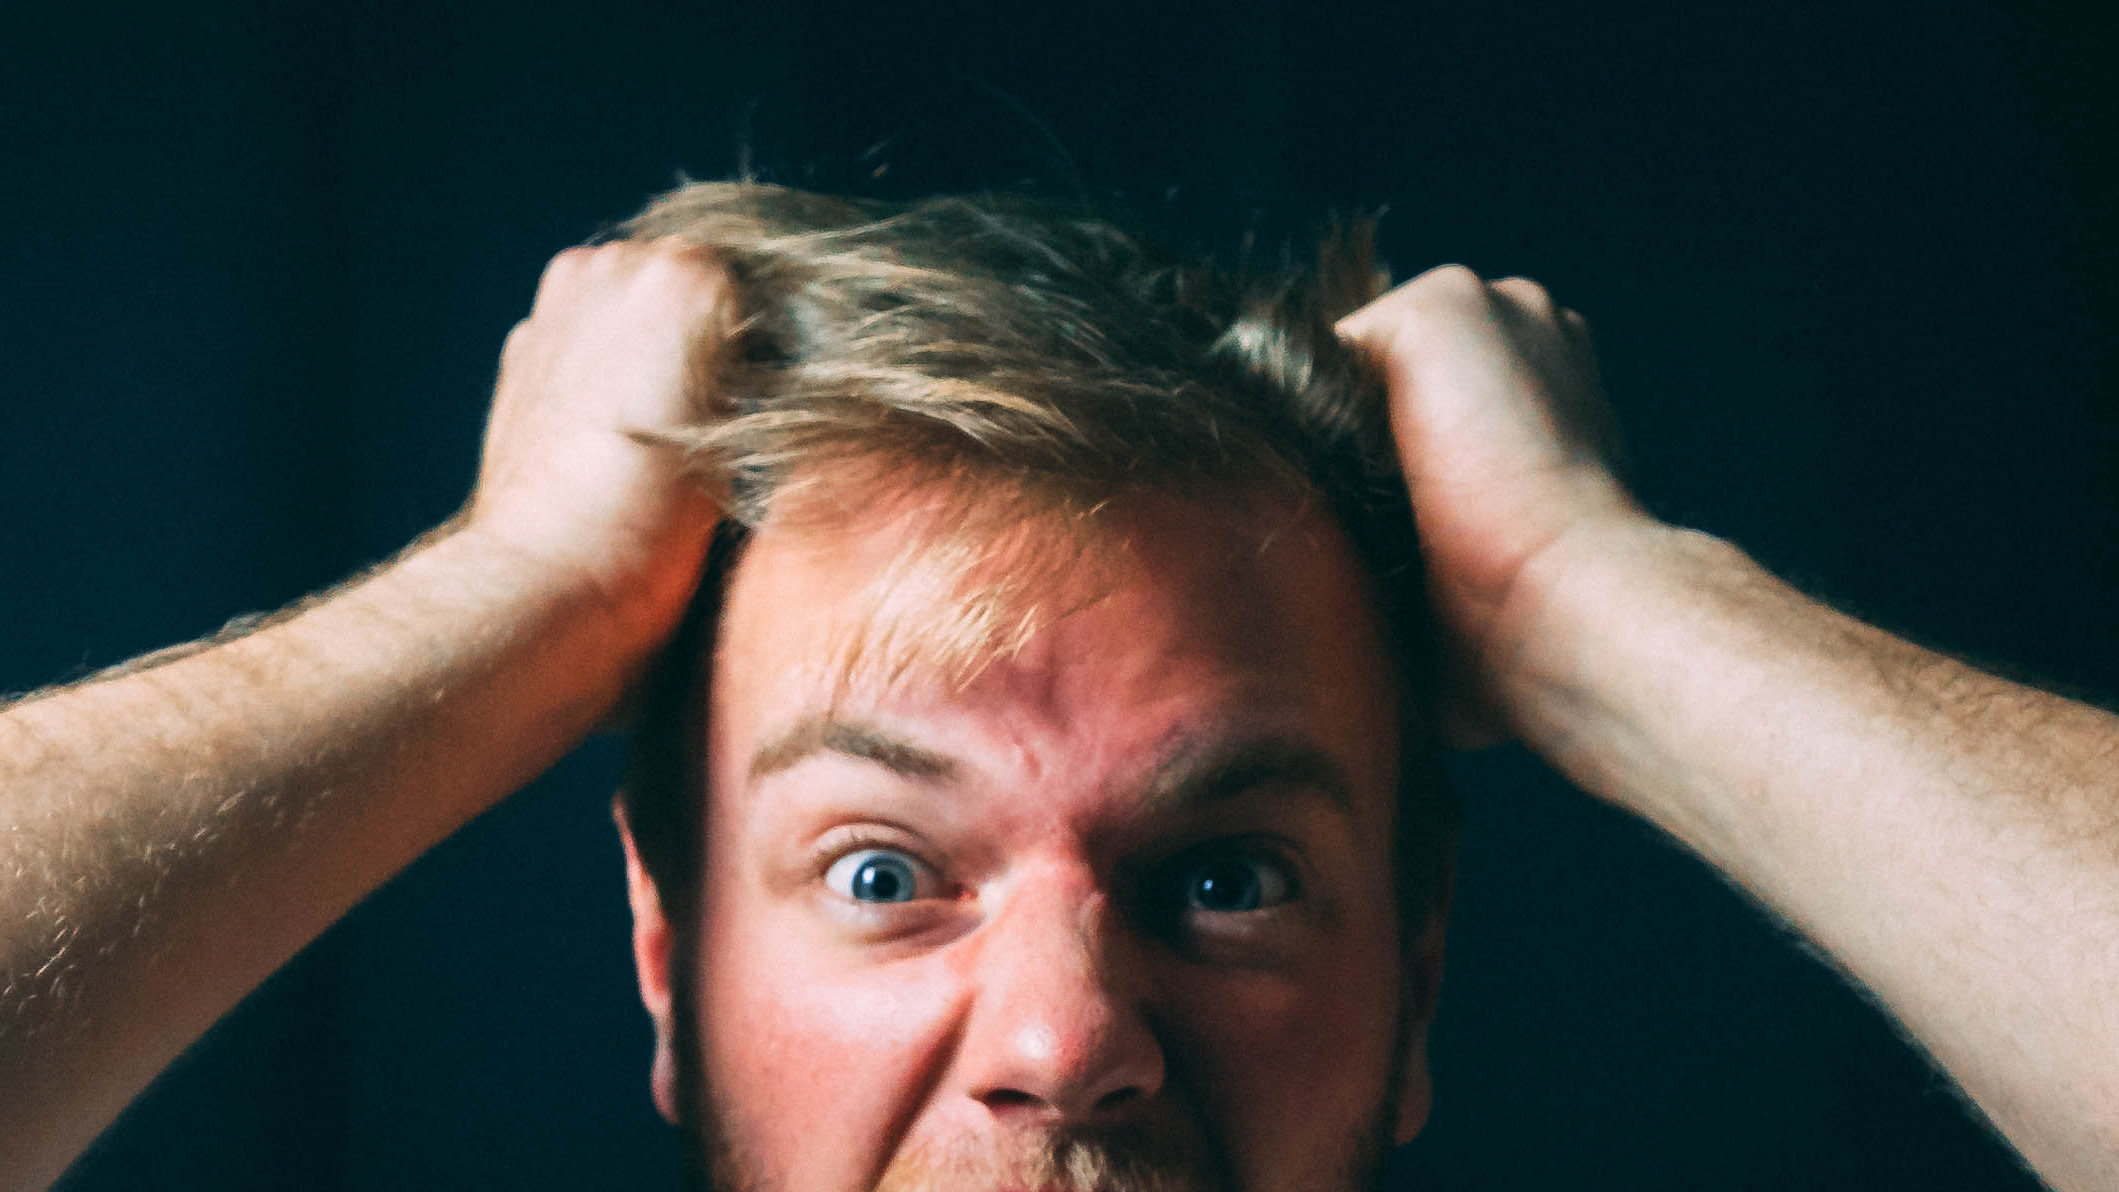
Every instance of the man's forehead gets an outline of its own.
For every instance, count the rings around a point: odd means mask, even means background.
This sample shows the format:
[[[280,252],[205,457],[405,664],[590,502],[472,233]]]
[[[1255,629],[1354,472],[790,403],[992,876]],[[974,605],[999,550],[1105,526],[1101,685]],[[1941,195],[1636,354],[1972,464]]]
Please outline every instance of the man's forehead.
[[[824,677],[835,691],[888,689],[909,682],[961,691],[999,660],[1018,658],[1052,621],[1096,601],[1117,545],[1078,517],[1058,511],[997,512],[890,498],[838,518],[767,524],[754,533],[732,571],[717,650],[762,648],[812,682]]]
[[[719,649],[767,646],[783,663],[828,676],[838,689],[883,689],[910,682],[962,691],[1003,660],[1019,679],[1049,672],[1067,641],[1054,631],[1076,614],[1119,596],[1138,602],[1199,600],[1203,589],[1217,589],[1271,619],[1278,594],[1261,580],[1262,556],[1282,537],[1320,532],[1301,511],[1239,492],[1214,500],[1144,491],[1088,504],[1035,495],[1001,484],[941,483],[884,488],[858,498],[811,499],[758,527],[732,569]],[[735,641],[744,634],[768,634],[770,642]]]
[[[774,765],[829,742],[884,740],[866,728],[922,726],[922,732],[892,736],[900,745],[947,746],[951,721],[984,726],[968,732],[1056,741],[1053,724],[1093,720],[1098,701],[1119,701],[1131,709],[1131,722],[1068,748],[1150,751],[1156,734],[1182,733],[1207,741],[1294,732],[1317,707],[1365,721],[1359,701],[1376,698],[1382,668],[1366,586],[1337,527],[1285,506],[1221,504],[1157,494],[1088,510],[967,506],[921,493],[761,528],[731,572],[715,656],[709,730],[730,750]],[[913,757],[895,746],[845,751],[858,756]]]

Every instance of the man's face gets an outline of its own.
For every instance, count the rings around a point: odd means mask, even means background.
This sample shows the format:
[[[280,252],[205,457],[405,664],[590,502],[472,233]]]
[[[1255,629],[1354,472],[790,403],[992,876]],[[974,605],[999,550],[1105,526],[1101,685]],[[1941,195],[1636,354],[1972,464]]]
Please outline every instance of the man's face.
[[[744,1189],[1333,1189],[1365,1179],[1389,1138],[1417,1132],[1428,1106],[1423,1041],[1440,926],[1402,954],[1390,860],[1399,750],[1388,664],[1361,574],[1337,530],[1283,513],[1267,547],[1232,514],[1160,498],[1105,514],[1106,565],[1086,598],[1054,601],[1062,615],[965,683],[938,672],[848,669],[848,643],[915,631],[951,578],[907,576],[924,532],[893,503],[798,532],[761,529],[729,581],[712,677],[695,974],[698,1055],[657,1061],[658,1099],[675,1116],[674,1059],[698,1064],[723,1173]],[[666,929],[649,898],[636,938],[647,996],[670,1046]]]

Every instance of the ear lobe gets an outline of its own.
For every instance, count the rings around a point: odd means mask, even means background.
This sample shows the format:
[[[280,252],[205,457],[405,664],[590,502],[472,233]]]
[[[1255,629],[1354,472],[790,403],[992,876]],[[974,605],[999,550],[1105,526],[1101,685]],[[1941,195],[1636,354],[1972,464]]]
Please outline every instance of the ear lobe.
[[[613,800],[613,816],[617,825],[626,860],[628,899],[633,919],[632,946],[641,999],[650,1016],[654,1031],[654,1053],[651,1065],[651,1094],[660,1113],[674,1125],[679,1122],[670,971],[672,930],[660,904],[659,893],[641,861],[625,812],[623,795]]]
[[[1400,1145],[1412,1141],[1426,1125],[1433,1103],[1433,1085],[1428,1063],[1427,1035],[1437,1010],[1443,967],[1447,918],[1454,882],[1453,869],[1444,879],[1421,934],[1407,953],[1403,990],[1405,1019],[1402,1066],[1393,1141]]]
[[[651,1062],[651,1096],[659,1113],[673,1126],[682,1124],[677,1099],[677,1078],[675,1058],[669,1034],[658,1028],[654,1052]]]
[[[1425,1027],[1415,1026],[1407,1043],[1408,1053],[1398,1094],[1397,1111],[1393,1126],[1393,1145],[1402,1145],[1413,1141],[1423,1130],[1431,1113],[1433,1101],[1432,1079],[1427,1064]]]

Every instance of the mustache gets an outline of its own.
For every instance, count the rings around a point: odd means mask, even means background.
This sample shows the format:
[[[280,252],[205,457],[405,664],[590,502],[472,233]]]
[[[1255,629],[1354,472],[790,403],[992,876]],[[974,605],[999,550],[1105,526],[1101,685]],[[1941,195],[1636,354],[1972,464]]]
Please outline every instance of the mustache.
[[[948,1140],[917,1144],[894,1159],[878,1182],[875,1192],[1227,1192],[1228,1184],[1203,1141],[1191,1133],[1129,1126],[1005,1137],[997,1140]]]

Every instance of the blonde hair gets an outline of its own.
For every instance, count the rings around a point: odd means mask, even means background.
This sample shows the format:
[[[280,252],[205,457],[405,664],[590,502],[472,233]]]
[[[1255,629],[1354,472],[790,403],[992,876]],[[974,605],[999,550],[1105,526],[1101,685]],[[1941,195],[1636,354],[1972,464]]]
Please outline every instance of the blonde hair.
[[[732,280],[735,329],[704,363],[703,388],[715,405],[697,425],[666,436],[704,472],[725,479],[730,516],[748,528],[857,503],[878,484],[955,496],[933,523],[950,526],[967,560],[1027,519],[1058,525],[1084,523],[1112,501],[1143,492],[1213,497],[1264,492],[1327,508],[1371,573],[1405,687],[1407,780],[1425,806],[1447,803],[1422,760],[1433,752],[1421,684],[1431,653],[1418,556],[1378,372],[1334,335],[1333,323],[1383,290],[1368,220],[1345,223],[1323,235],[1314,258],[1237,271],[1176,258],[1093,212],[1003,196],[945,196],[898,205],[827,197],[741,181],[690,184],[658,197],[619,229],[630,238],[674,237],[709,249]],[[972,600],[959,644],[967,659],[1017,643],[1036,626],[1018,597],[987,587],[984,606]],[[673,734],[692,716],[685,698],[660,702]],[[1446,849],[1445,821],[1420,813],[1418,833]],[[1400,865],[1423,889],[1440,864]],[[631,792],[636,837],[644,835],[642,790]]]
[[[1390,470],[1380,380],[1332,334],[1332,322],[1381,291],[1366,222],[1330,235],[1315,265],[1250,286],[1206,265],[1182,265],[1158,255],[1111,222],[1007,197],[939,197],[899,206],[819,196],[756,183],[695,183],[659,197],[621,228],[628,237],[674,237],[709,249],[734,280],[740,331],[708,366],[717,416],[674,439],[700,462],[734,481],[733,514],[755,526],[790,487],[834,462],[914,466],[921,475],[1006,480],[1056,505],[1094,506],[1115,489],[1203,487],[1274,480],[1306,488],[1322,447],[1356,439],[1368,470]]]

